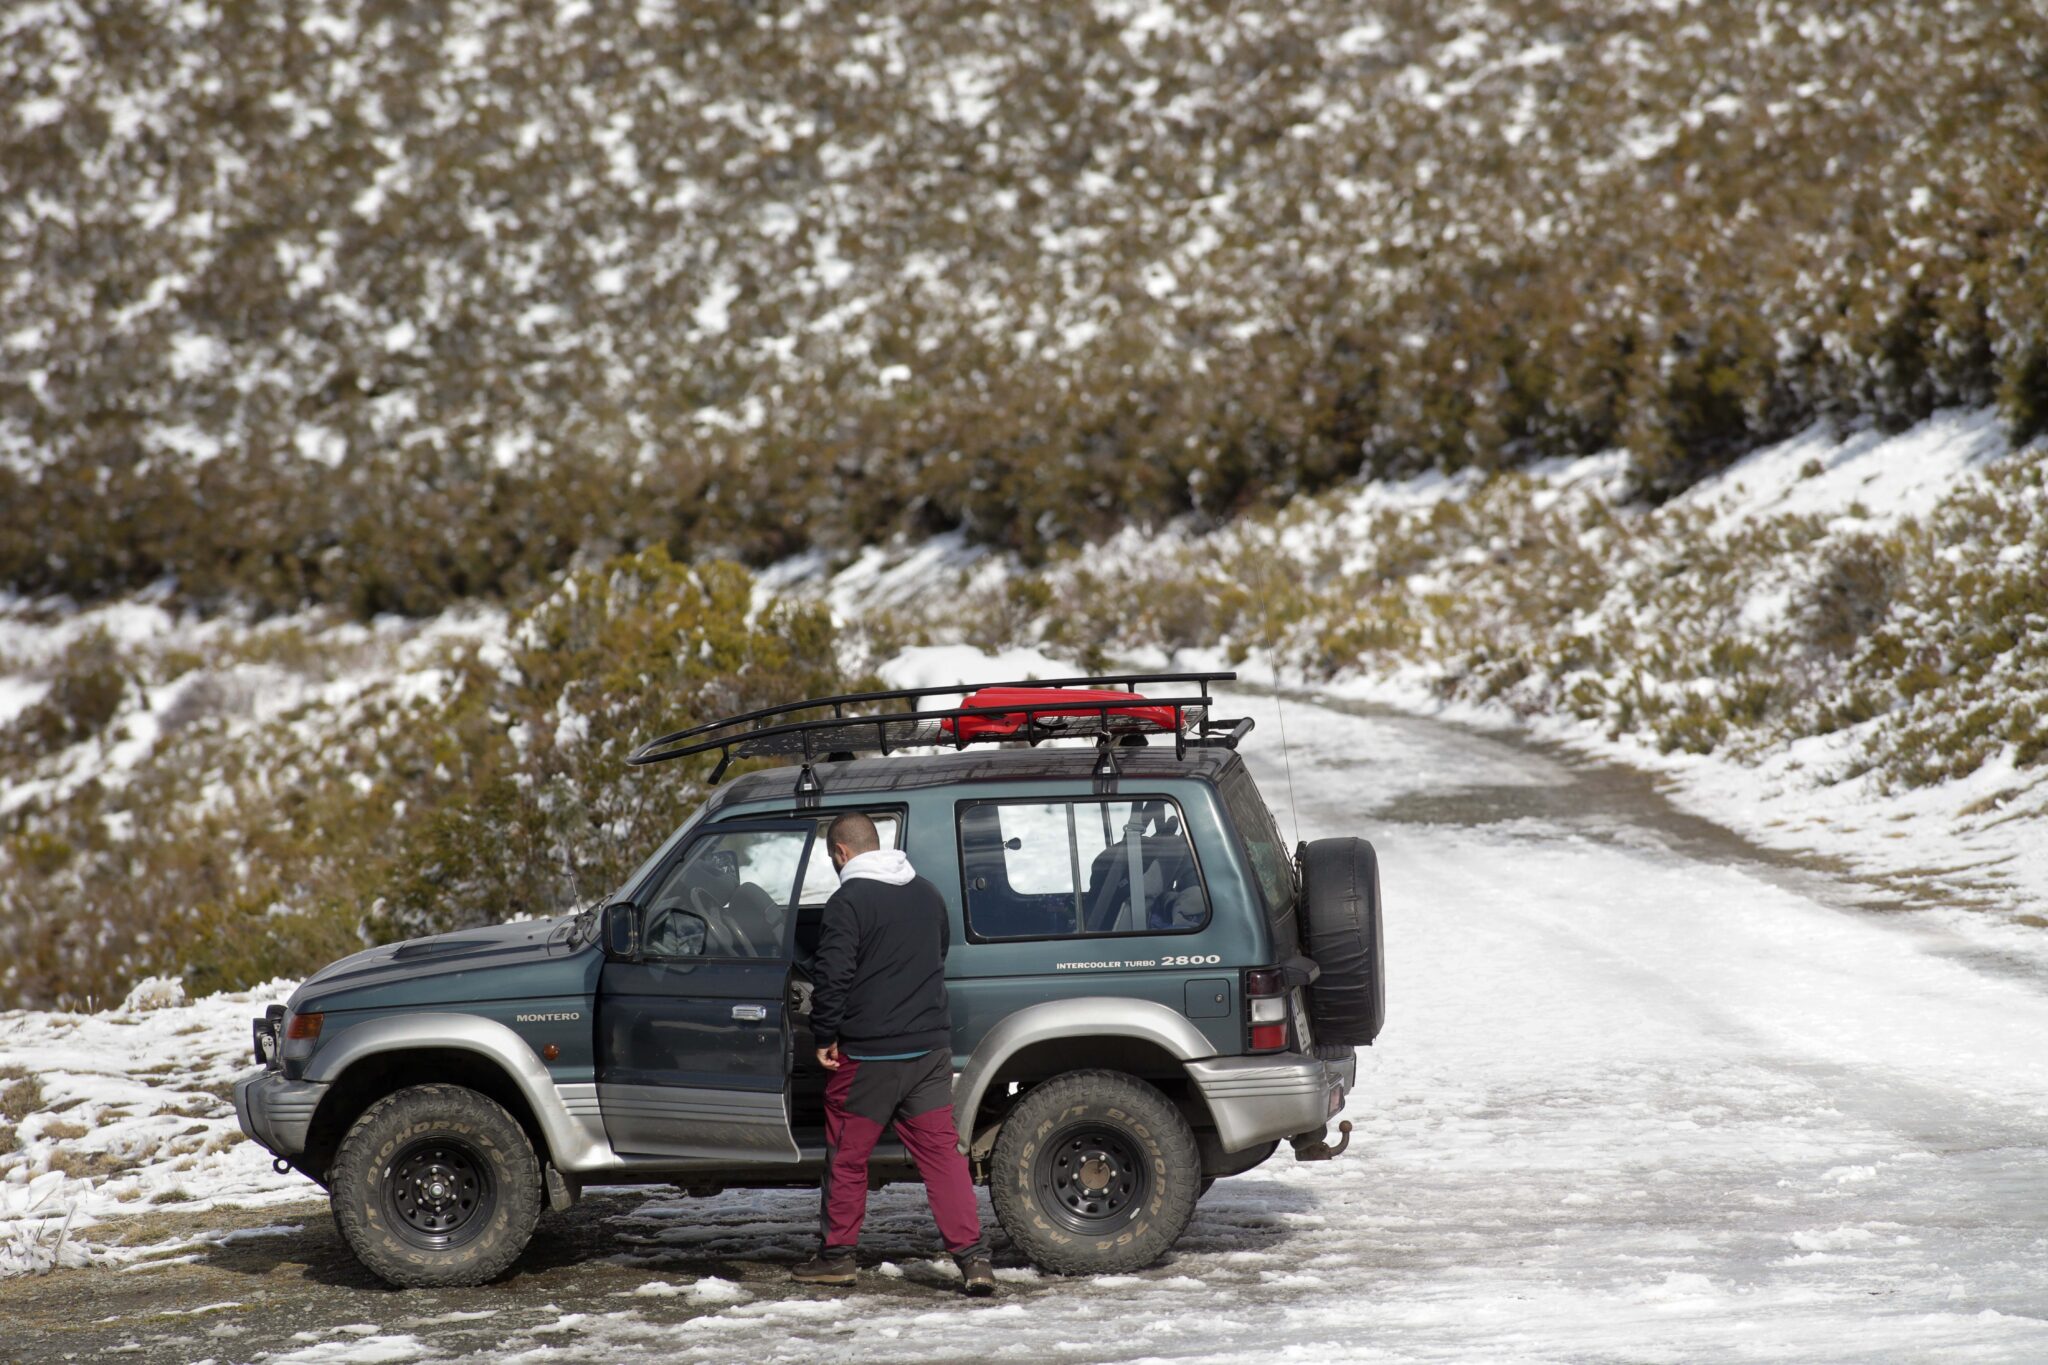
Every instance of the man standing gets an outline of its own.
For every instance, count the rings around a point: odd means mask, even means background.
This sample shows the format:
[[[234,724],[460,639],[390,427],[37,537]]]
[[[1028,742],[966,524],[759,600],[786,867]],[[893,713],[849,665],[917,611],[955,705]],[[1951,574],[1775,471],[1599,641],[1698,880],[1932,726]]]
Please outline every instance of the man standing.
[[[814,971],[812,1022],[819,1062],[832,1073],[826,1088],[827,1167],[821,1194],[822,1250],[792,1273],[805,1283],[850,1284],[856,1279],[855,1249],[866,1210],[868,1156],[891,1122],[923,1179],[939,1230],[963,1275],[967,1294],[992,1295],[995,1284],[967,1164],[960,1152],[952,1114],[951,1026],[943,971],[949,936],[946,907],[938,890],[896,849],[881,849],[876,827],[866,815],[848,812],[833,820],[826,833],[828,853],[842,883],[825,907]]]

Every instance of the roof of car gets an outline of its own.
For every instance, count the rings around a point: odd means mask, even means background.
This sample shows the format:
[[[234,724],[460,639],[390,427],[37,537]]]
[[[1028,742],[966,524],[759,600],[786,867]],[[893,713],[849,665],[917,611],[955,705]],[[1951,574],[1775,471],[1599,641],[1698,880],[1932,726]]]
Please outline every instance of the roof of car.
[[[910,753],[812,765],[821,787],[820,804],[831,804],[840,793],[904,790],[976,783],[1041,779],[1087,780],[1098,758],[1095,747],[1040,747],[1033,748],[971,749],[958,752]],[[1189,746],[1184,758],[1177,758],[1170,744],[1115,749],[1116,762],[1122,779],[1191,778],[1215,782],[1240,760],[1234,750],[1219,746]],[[781,765],[735,778],[715,791],[709,804],[713,808],[747,802],[786,800],[792,796],[799,769]]]

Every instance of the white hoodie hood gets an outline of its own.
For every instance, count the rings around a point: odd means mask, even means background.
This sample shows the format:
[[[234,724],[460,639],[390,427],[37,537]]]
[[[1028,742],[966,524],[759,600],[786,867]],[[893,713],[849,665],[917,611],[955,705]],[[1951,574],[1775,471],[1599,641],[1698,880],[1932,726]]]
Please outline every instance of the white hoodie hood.
[[[892,885],[906,885],[917,876],[916,871],[905,854],[897,849],[879,849],[858,854],[849,860],[839,872],[841,882],[859,879],[870,879]]]

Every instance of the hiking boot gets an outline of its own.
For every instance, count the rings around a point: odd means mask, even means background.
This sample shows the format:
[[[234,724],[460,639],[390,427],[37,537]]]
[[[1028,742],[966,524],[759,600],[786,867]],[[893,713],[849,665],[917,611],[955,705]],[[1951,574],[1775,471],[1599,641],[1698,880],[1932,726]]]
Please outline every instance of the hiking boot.
[[[851,1248],[827,1247],[812,1258],[792,1269],[792,1278],[801,1283],[827,1285],[850,1285],[856,1282],[858,1266]]]
[[[969,1256],[958,1263],[963,1276],[963,1289],[968,1296],[985,1297],[994,1295],[997,1287],[990,1258],[985,1255]]]

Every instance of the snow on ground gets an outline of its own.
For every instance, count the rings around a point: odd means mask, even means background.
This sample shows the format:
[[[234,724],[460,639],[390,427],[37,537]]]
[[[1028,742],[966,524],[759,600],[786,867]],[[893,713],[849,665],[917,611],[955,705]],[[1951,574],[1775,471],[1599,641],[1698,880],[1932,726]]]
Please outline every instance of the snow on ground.
[[[899,539],[888,544],[867,546],[849,563],[833,572],[824,556],[810,552],[763,570],[756,583],[757,601],[793,588],[820,592],[838,620],[851,621],[870,611],[908,607],[942,584],[945,591],[957,593],[1000,580],[1004,573],[1003,563],[984,546],[969,543],[962,532],[949,532],[915,542]]]
[[[1714,532],[1726,535],[1765,515],[1856,516],[1859,521],[1882,524],[1924,515],[1966,479],[2011,449],[2005,429],[1994,410],[1947,410],[1901,434],[1889,436],[1871,429],[1840,438],[1823,422],[1789,441],[1757,451],[1681,495],[1675,502],[1715,510]]]
[[[241,1136],[227,1084],[254,1067],[249,1021],[271,1003],[283,1003],[293,984],[285,981],[187,1004],[180,983],[154,978],[139,984],[120,1008],[94,1014],[12,1011],[0,1013],[0,1110],[24,1113],[12,1124],[16,1148],[0,1155],[0,1277],[62,1265],[105,1264],[134,1254],[109,1246],[95,1234],[103,1221],[155,1207],[200,1211],[220,1201],[243,1205],[303,1199],[308,1189],[302,1177],[275,1175],[268,1154]]]

